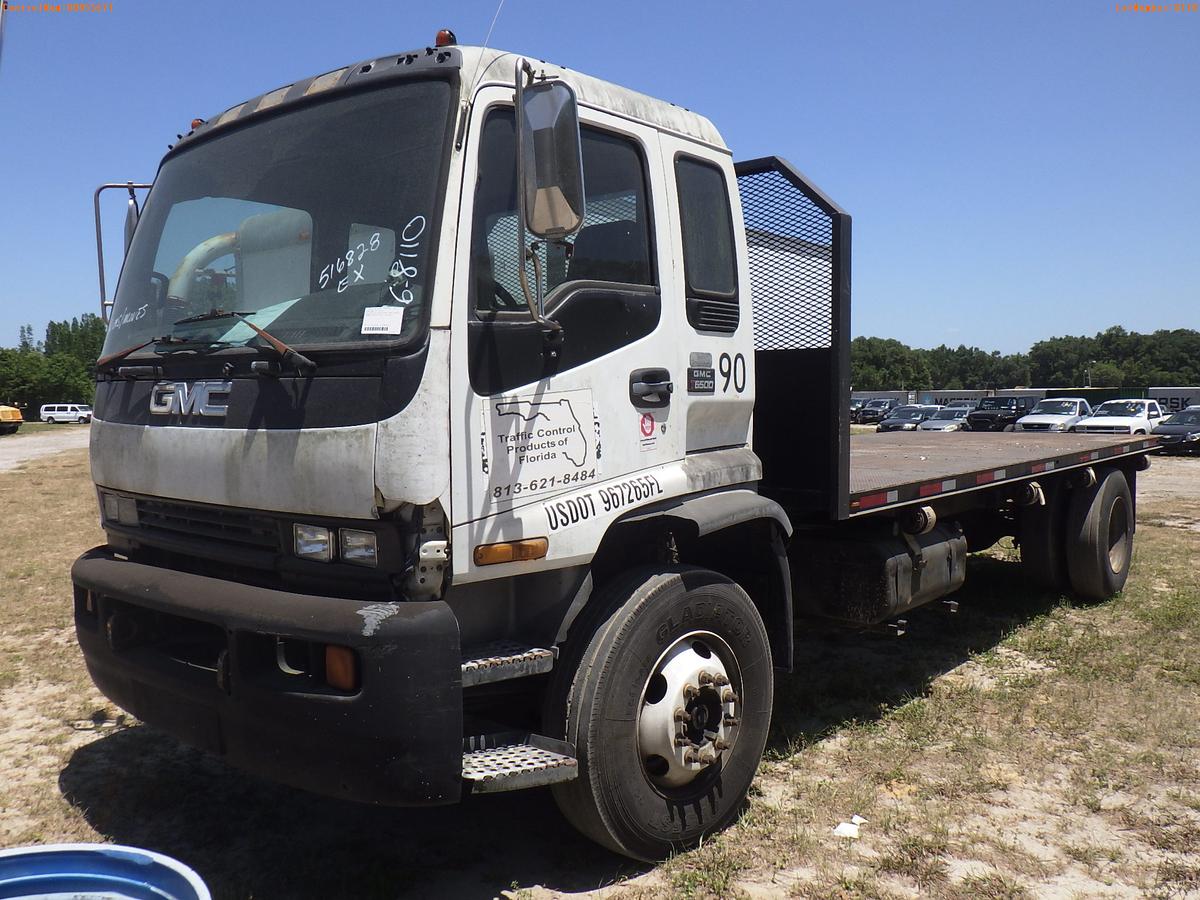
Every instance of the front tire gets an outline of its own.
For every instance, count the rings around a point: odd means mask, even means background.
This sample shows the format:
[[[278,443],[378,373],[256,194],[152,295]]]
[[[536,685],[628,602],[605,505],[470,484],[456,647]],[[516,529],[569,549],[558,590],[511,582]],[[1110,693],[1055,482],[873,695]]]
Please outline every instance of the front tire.
[[[548,694],[547,724],[576,747],[580,777],[553,787],[554,797],[565,817],[585,835],[617,852],[642,860],[660,860],[731,824],[740,813],[765,746],[772,708],[773,676],[769,642],[760,614],[743,589],[720,574],[699,568],[678,566],[665,569],[641,569],[617,580],[597,598],[590,621],[580,623]]]
[[[1118,469],[1098,469],[1095,485],[1076,488],[1072,493],[1067,518],[1066,551],[1070,582],[1075,592],[1086,600],[1105,600],[1119,593],[1126,583],[1132,558],[1134,515],[1131,492],[1125,475]]]
[[[49,417],[46,419],[46,423],[52,425],[56,424],[56,420],[53,417]]]

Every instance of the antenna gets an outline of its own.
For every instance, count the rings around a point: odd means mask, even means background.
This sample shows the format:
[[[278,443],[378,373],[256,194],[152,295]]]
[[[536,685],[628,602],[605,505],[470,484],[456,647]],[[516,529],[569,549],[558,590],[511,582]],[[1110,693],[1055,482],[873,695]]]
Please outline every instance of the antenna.
[[[486,50],[496,24],[505,2],[505,0],[499,0],[498,4],[483,43],[481,50]],[[480,70],[483,55],[481,51],[472,80],[469,96],[473,94],[481,75]]]

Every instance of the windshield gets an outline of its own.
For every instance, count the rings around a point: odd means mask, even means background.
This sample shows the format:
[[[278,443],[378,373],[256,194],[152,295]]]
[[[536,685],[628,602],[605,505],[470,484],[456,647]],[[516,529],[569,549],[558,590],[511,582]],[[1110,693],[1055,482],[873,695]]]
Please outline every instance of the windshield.
[[[935,413],[931,418],[937,420],[952,420],[964,417],[966,410],[959,408],[942,409]]]
[[[1062,400],[1044,400],[1037,403],[1031,414],[1036,415],[1075,415],[1077,412],[1077,403],[1074,401]]]
[[[1163,420],[1162,424],[1175,425],[1200,425],[1200,411],[1185,411],[1175,414]]]
[[[920,418],[924,414],[922,409],[918,407],[902,407],[892,410],[891,417],[897,419],[911,419]]]
[[[1120,417],[1136,417],[1144,414],[1144,404],[1131,401],[1109,401],[1097,408],[1093,414],[1097,417],[1115,416]]]
[[[984,398],[980,403],[978,408],[981,410],[1011,409],[1016,407],[1016,398]]]
[[[451,94],[449,81],[409,81],[319,102],[201,142],[164,162],[140,220],[120,281],[103,351],[107,355],[165,334],[207,343],[243,344],[256,338],[251,327],[233,318],[175,326],[179,320],[219,309],[251,313],[249,320],[289,344],[314,347],[414,341],[423,333],[429,299]]]
[[[871,400],[867,405],[868,408],[882,408],[887,406],[893,401],[887,400]]]

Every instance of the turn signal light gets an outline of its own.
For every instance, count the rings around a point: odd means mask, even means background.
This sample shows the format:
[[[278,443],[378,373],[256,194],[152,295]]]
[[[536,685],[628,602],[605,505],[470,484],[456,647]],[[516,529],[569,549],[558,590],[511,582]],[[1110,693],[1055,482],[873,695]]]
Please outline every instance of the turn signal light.
[[[548,554],[548,539],[544,537],[476,546],[473,555],[474,561],[477,566],[541,559]]]
[[[337,645],[325,645],[325,680],[328,685],[343,692],[352,693],[358,689],[358,676],[356,655],[352,649]]]

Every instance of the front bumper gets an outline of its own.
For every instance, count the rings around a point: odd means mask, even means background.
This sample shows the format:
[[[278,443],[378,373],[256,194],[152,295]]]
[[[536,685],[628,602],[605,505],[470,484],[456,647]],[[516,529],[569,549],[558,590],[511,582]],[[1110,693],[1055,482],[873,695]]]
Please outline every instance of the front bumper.
[[[274,590],[132,562],[101,546],[82,555],[72,569],[77,637],[92,679],[105,695],[143,721],[263,777],[330,796],[387,805],[437,805],[457,802],[461,792],[462,705],[458,622],[447,605],[440,602],[369,603]],[[359,689],[346,695],[302,675],[288,674],[289,661],[278,659],[279,637],[295,646],[339,645],[353,648],[358,658]]]

